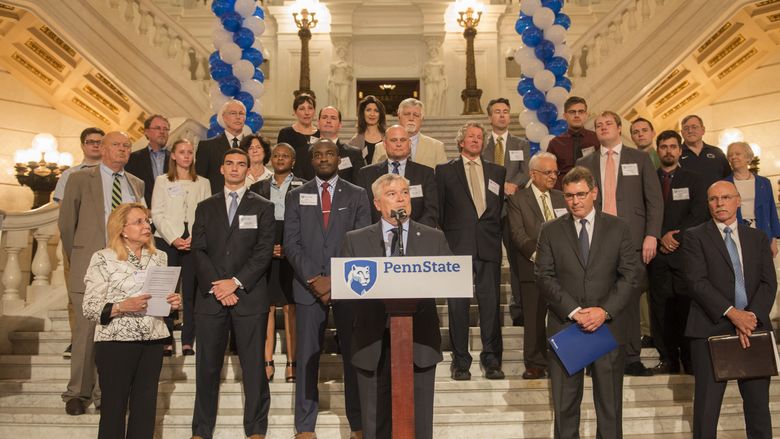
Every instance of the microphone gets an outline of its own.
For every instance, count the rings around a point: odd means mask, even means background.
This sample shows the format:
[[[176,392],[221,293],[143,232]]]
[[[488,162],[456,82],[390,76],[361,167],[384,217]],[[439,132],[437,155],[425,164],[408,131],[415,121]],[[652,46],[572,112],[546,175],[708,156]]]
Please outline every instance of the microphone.
[[[405,209],[401,208],[402,209],[395,210],[391,210],[390,213],[390,217],[399,221],[399,222],[404,220],[408,218],[408,215]]]

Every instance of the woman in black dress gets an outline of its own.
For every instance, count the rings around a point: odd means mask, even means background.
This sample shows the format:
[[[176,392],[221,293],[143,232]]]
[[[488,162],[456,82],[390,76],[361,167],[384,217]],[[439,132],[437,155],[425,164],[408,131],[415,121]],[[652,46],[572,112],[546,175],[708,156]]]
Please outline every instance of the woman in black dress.
[[[308,149],[311,142],[312,137],[319,137],[319,132],[316,126],[312,125],[316,115],[316,99],[311,95],[303,93],[294,98],[293,107],[294,113],[297,119],[291,126],[281,129],[277,138],[277,143],[286,143],[290,145],[294,148],[297,159],[293,168],[293,173],[297,176],[304,179],[309,180],[314,178],[314,170],[311,165],[311,161]]]
[[[359,103],[357,125],[357,134],[349,141],[349,145],[353,146],[361,150],[363,157],[368,165],[376,161],[374,159],[375,148],[377,144],[383,141],[386,124],[386,113],[384,105],[379,99],[372,95],[368,95]]]

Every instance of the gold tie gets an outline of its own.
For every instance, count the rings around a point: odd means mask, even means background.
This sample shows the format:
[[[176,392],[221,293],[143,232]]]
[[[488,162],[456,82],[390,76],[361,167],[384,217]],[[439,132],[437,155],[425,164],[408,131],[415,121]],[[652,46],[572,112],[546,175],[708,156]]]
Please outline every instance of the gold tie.
[[[543,213],[545,221],[549,221],[553,219],[554,219],[554,217],[548,206],[547,201],[547,194],[541,194],[540,197],[542,202],[543,208]]]
[[[497,137],[496,147],[494,153],[494,163],[504,166],[504,152],[503,137]]]
[[[479,177],[477,170],[477,164],[473,161],[469,161],[469,180],[471,192],[474,203],[478,216],[481,217],[486,210],[484,196],[484,192],[480,190]]]

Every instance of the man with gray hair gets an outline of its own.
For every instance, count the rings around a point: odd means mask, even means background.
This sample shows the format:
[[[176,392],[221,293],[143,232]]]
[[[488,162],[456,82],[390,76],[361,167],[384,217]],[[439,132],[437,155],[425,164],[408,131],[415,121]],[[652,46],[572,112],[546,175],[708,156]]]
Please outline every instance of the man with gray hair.
[[[220,170],[222,165],[224,153],[231,148],[238,148],[243,137],[247,111],[243,103],[237,100],[228,100],[222,107],[217,116],[219,124],[224,128],[224,132],[212,138],[200,141],[197,146],[195,166],[197,174],[209,179],[213,195],[224,190],[224,178]]]
[[[440,141],[420,133],[421,128],[424,115],[424,106],[422,102],[413,98],[407,98],[400,103],[398,109],[399,124],[405,128],[409,136],[411,144],[411,158],[414,162],[433,168],[448,161],[445,151],[444,144]],[[375,157],[377,162],[387,159],[384,143],[379,143],[376,147]]]

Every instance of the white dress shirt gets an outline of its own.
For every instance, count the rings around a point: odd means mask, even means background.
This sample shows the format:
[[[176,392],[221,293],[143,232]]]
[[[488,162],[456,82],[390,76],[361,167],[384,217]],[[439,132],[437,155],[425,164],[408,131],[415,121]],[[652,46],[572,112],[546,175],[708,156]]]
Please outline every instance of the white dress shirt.
[[[240,205],[242,199],[247,190],[247,186],[243,186],[240,188],[235,190],[231,190],[224,186],[225,201],[226,205],[226,211],[229,212],[230,210],[230,206],[232,199],[229,194],[232,192],[236,192],[238,196],[237,199],[237,205]]]

